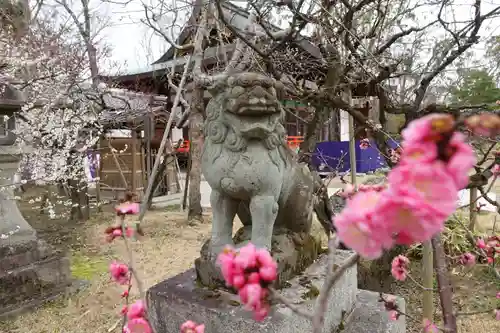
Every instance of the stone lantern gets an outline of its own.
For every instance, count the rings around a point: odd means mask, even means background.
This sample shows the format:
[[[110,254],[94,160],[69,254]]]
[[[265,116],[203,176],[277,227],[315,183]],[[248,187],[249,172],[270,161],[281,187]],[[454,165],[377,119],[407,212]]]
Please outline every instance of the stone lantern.
[[[52,299],[66,290],[70,280],[69,261],[60,253],[54,250],[43,241],[38,238],[36,232],[22,215],[14,199],[13,178],[18,169],[21,153],[15,144],[16,137],[13,131],[16,125],[14,114],[19,111],[23,103],[22,94],[9,84],[0,82],[0,318],[15,314],[24,309],[41,304],[45,300]]]

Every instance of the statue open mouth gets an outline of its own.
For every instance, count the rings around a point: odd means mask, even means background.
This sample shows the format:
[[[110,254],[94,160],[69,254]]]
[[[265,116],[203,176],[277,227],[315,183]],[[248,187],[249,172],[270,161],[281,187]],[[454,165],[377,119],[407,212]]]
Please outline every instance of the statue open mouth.
[[[241,128],[241,133],[245,138],[254,139],[264,139],[268,137],[272,132],[272,130],[268,127],[260,123],[258,119],[256,119],[257,124],[248,124],[247,126],[243,126],[243,128]]]
[[[237,108],[238,109],[232,112],[234,113],[245,116],[260,116],[272,114],[279,112],[275,104],[260,104],[254,105],[248,104],[250,105],[242,105]]]

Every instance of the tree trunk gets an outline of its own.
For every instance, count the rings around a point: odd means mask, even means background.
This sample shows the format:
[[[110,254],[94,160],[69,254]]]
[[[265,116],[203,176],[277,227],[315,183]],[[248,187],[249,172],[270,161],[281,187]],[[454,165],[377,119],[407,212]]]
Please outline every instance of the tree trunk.
[[[191,167],[189,175],[189,198],[188,221],[203,221],[202,212],[200,187],[201,181],[201,158],[204,139],[202,131],[203,125],[203,112],[204,104],[203,97],[204,89],[195,86],[192,91],[191,100],[189,122],[190,151]]]
[[[315,152],[315,148],[318,140],[319,134],[322,129],[322,125],[318,126],[320,124],[322,124],[325,119],[325,115],[328,109],[324,108],[320,106],[315,106],[314,114],[311,120],[307,123],[305,136],[304,137],[304,141],[301,143],[299,152],[298,161],[307,163],[310,166],[312,166],[312,157]]]
[[[84,168],[80,160],[75,155],[80,153],[73,152],[70,157],[68,162],[72,169],[70,173],[74,178],[68,180],[68,182],[72,204],[70,219],[73,221],[79,220],[80,221],[87,221],[90,217],[90,210],[89,203],[88,188]]]
[[[149,209],[152,205],[152,201],[155,193],[160,183],[165,176],[166,162],[166,155],[164,161],[160,164],[157,172],[155,175],[154,179],[150,179],[153,183],[152,191],[150,197],[149,195],[148,203],[148,207]]]

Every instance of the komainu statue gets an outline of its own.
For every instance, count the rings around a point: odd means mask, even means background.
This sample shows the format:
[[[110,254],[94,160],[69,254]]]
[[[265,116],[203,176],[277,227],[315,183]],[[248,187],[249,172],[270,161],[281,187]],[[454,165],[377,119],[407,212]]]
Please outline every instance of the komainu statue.
[[[293,248],[304,246],[312,249],[307,257],[314,260],[319,250],[319,244],[310,245],[307,241],[312,222],[313,206],[313,177],[306,165],[297,163],[294,159],[294,153],[289,149],[283,124],[285,113],[280,101],[284,88],[280,82],[258,73],[239,73],[231,76],[210,89],[212,97],[206,108],[205,139],[202,161],[202,171],[212,190],[210,199],[213,215],[211,240],[202,247],[201,256],[196,263],[198,278],[204,284],[210,284],[216,274],[217,268],[207,270],[203,263],[214,262],[216,256],[226,245],[250,241],[256,246],[282,253],[287,252],[295,252],[282,243],[291,243]],[[233,221],[237,214],[244,226],[232,239]],[[283,265],[297,270],[297,264],[307,267],[310,263],[284,263]],[[286,235],[290,241],[276,240],[276,235]],[[294,256],[304,258],[303,254]]]

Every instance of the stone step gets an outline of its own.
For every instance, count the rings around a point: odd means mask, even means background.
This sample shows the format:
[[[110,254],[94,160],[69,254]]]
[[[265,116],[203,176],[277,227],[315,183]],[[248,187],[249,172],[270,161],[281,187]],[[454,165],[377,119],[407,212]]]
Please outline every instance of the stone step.
[[[344,333],[406,333],[406,325],[405,316],[400,316],[397,321],[390,320],[388,312],[384,308],[383,302],[379,302],[379,293],[365,290],[359,290],[356,299],[356,305],[352,313],[347,317],[345,326],[341,332]],[[399,309],[404,313],[405,311],[405,302],[403,298],[399,297],[395,297]],[[384,295],[385,298],[390,295]]]
[[[35,240],[16,244],[13,246],[8,245],[0,247],[0,277],[8,272],[17,268],[23,267],[35,262],[45,259],[50,255],[50,249],[46,242],[42,240]]]
[[[47,249],[40,250],[36,249],[31,249],[24,254],[23,265],[0,272],[0,318],[7,316],[32,303],[37,304],[53,298],[63,292],[71,284],[71,276],[69,266],[69,259],[62,254],[57,252],[46,253]],[[7,267],[13,262],[12,258],[7,257],[0,260],[8,263],[0,266]],[[32,253],[39,253],[44,252],[44,258],[37,257]],[[15,256],[19,257],[23,253],[16,253]]]
[[[160,283],[149,289],[146,296],[150,315],[151,323],[157,333],[177,333],[181,324],[189,319],[199,323],[205,323],[207,333],[259,333],[306,332],[311,331],[311,324],[308,320],[296,315],[288,308],[280,304],[273,306],[270,315],[261,323],[255,321],[250,312],[246,311],[238,301],[236,295],[220,290],[215,291],[199,287],[195,280],[196,272],[192,269]],[[354,310],[357,293],[357,267],[353,266],[347,270],[337,282],[330,294],[328,300],[328,309],[325,321],[324,333],[334,332],[342,323],[344,318]],[[287,299],[306,310],[311,311],[315,305],[316,299],[325,279],[326,255],[323,255],[302,274],[290,280],[286,288],[280,291]],[[337,250],[335,260],[338,266],[354,254],[349,251]]]

